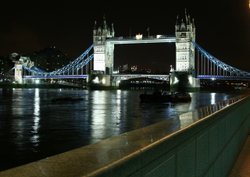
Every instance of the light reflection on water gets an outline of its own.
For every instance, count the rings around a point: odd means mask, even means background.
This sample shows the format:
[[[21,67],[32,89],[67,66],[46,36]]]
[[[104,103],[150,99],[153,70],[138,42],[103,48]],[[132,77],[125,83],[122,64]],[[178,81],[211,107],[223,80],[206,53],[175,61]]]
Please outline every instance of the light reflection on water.
[[[69,150],[78,147],[96,142],[106,138],[152,124],[163,120],[172,119],[176,119],[179,114],[223,100],[229,99],[232,95],[221,93],[190,93],[193,100],[189,103],[167,104],[169,103],[155,104],[141,103],[138,95],[144,91],[123,91],[119,90],[107,91],[96,91],[65,89],[22,89],[4,90],[0,90],[0,170],[5,169]],[[53,103],[51,100],[55,98],[68,96],[84,98],[82,101]]]
[[[33,131],[31,133],[34,135],[31,138],[31,142],[36,146],[40,145],[39,144],[39,140],[40,142],[39,137],[41,136],[39,136],[40,120],[40,97],[39,93],[40,93],[38,88],[35,89],[34,102],[34,107],[33,120],[34,120],[32,128],[33,128]]]

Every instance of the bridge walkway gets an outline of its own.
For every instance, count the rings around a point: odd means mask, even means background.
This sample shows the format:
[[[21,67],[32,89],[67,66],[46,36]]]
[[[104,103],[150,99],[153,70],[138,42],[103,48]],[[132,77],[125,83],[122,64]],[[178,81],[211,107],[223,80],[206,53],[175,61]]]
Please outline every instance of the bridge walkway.
[[[249,134],[240,153],[229,175],[229,177],[250,177],[250,131]]]

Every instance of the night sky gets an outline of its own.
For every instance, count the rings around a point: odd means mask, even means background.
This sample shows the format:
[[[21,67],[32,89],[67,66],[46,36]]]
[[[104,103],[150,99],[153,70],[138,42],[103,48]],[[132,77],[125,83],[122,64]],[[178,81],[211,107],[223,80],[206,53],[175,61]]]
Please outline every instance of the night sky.
[[[55,46],[60,50],[67,54],[70,58],[76,58],[92,44],[92,31],[95,19],[99,25],[105,15],[108,24],[114,23],[115,32],[115,36],[128,36],[140,33],[147,35],[147,26],[150,30],[150,35],[162,34],[167,35],[174,36],[174,27],[177,15],[184,15],[184,8],[195,19],[196,31],[196,42],[213,55],[224,62],[243,70],[250,71],[250,12],[248,0],[212,0],[206,1],[188,0],[182,1],[168,0],[164,2],[156,0],[152,1],[115,1],[111,0],[103,1],[76,1],[72,0],[68,1],[47,0],[39,1],[12,1],[10,0],[1,5],[0,16],[0,56],[7,55],[14,52],[21,54],[29,53],[40,50],[49,46]],[[175,63],[175,48],[174,44],[156,44],[152,45],[132,45],[126,46],[120,45],[115,48],[115,65],[130,63],[131,64],[149,65],[154,66],[160,70],[169,70],[169,65]]]

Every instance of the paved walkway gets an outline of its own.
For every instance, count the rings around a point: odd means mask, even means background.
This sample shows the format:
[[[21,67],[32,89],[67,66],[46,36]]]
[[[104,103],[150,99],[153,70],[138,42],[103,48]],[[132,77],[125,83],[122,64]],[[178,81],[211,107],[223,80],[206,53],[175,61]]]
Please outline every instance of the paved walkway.
[[[249,135],[239,155],[229,176],[230,177],[250,177],[250,135]]]

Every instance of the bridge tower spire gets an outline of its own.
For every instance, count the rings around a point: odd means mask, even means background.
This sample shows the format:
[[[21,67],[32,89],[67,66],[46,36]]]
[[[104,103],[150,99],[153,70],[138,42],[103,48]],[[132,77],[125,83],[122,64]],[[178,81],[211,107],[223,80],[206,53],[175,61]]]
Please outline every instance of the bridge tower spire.
[[[195,78],[195,47],[193,43],[195,41],[196,35],[196,30],[194,22],[194,21],[193,19],[192,21],[190,16],[185,9],[185,11],[184,18],[180,18],[177,16],[175,28],[176,44],[176,70],[174,71],[170,71],[170,88],[173,90],[180,90],[184,91],[191,88],[198,88],[200,87],[199,80]]]
[[[103,23],[99,26],[95,20],[95,22],[93,30],[93,37],[94,53],[93,68],[92,75],[101,75],[109,77],[112,75],[113,71],[114,59],[113,60],[114,54],[114,44],[111,44],[107,42],[108,39],[113,38],[114,38],[115,34],[114,26],[112,23],[111,28],[107,23],[105,15],[103,18]],[[107,81],[106,82],[102,84],[106,85],[110,85],[110,79],[103,79]]]
[[[109,61],[108,52],[110,49],[107,48],[106,41],[107,39],[112,38],[114,37],[115,33],[113,24],[111,25],[111,29],[107,24],[105,16],[103,18],[103,24],[98,26],[96,20],[95,22],[93,30],[93,34],[94,54],[94,61],[93,68],[94,72],[105,74],[109,74],[112,71],[113,61]]]
[[[196,32],[195,28],[194,21],[191,21],[189,13],[188,15],[185,8],[185,18],[183,19],[179,19],[177,15],[177,18],[175,27],[176,43],[176,71],[189,71],[194,69],[195,67],[195,47],[192,42],[193,41],[195,41],[195,32]]]

